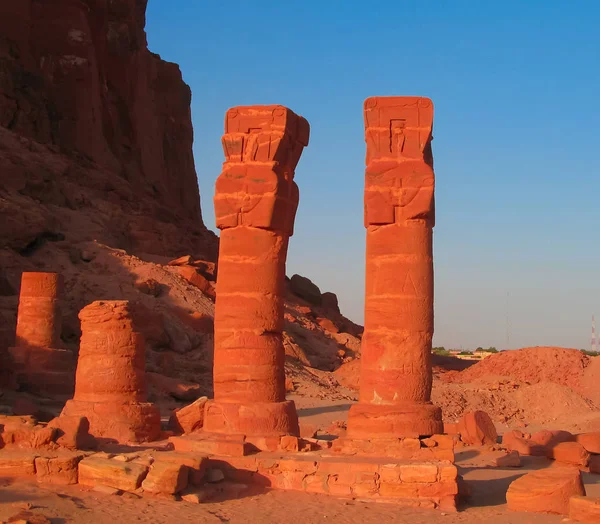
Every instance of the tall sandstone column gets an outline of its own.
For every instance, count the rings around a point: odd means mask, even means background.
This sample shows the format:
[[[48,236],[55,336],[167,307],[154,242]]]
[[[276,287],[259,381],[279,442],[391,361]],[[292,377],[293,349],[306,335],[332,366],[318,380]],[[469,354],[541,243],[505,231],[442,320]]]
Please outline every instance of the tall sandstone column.
[[[430,99],[418,97],[372,97],[365,101],[364,112],[367,149],[365,182],[366,272],[365,325],[362,348],[359,403],[351,408],[348,425],[348,436],[354,438],[378,438],[424,436],[443,432],[441,410],[430,403],[432,382],[431,345],[434,326],[433,311],[433,280],[432,229],[434,225],[434,176],[431,146],[433,118],[433,105]]]
[[[158,438],[161,430],[159,410],[152,404],[147,402],[147,391],[145,371],[145,342],[143,336],[134,327],[129,301],[96,301],[82,309],[79,314],[82,333],[77,368],[74,398],[66,403],[61,415],[88,417],[90,425],[89,433],[96,437],[113,440],[121,443],[150,441]]]
[[[299,431],[295,403],[285,400],[284,351],[282,340],[286,256],[299,198],[298,188],[293,180],[295,168],[309,139],[309,123],[282,105],[231,108],[227,113],[223,145],[226,161],[216,183],[215,208],[217,227],[221,230],[215,318],[214,399],[207,403],[204,426],[207,432],[260,436],[297,435]]]
[[[60,338],[62,321],[60,305],[63,291],[63,279],[60,274],[41,272],[23,272],[18,310],[15,347],[9,348],[9,351],[19,386],[29,391],[40,393],[72,394],[74,383],[74,374],[75,360],[72,352],[61,348]]]

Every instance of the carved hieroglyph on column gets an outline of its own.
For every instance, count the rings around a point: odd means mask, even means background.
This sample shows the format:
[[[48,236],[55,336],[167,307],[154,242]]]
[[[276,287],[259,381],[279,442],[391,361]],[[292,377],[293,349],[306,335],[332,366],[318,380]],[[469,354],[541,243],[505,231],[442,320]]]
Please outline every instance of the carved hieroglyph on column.
[[[143,336],[135,329],[128,301],[96,301],[82,309],[79,314],[82,333],[77,368],[74,398],[66,403],[61,415],[83,416],[88,418],[90,425],[90,433],[96,437],[115,440],[122,443],[150,441],[157,439],[161,431],[159,410],[152,404],[147,402],[147,390],[145,372],[145,342]]]
[[[433,282],[432,229],[434,225],[434,177],[431,147],[433,118],[433,105],[430,99],[418,97],[374,97],[366,100],[364,105],[365,135],[367,146],[365,185],[366,270],[365,325],[362,347],[359,403],[351,408],[348,425],[348,436],[356,438],[424,436],[443,432],[441,410],[430,403],[432,382],[431,345],[433,330]]]
[[[282,105],[231,108],[227,113],[224,134],[222,141],[226,159],[223,170],[216,183],[215,208],[217,227],[221,230],[215,318],[214,401],[207,403],[204,426],[207,432],[271,436],[299,433],[295,404],[285,399],[284,352],[282,341],[285,271],[288,241],[292,233],[299,195],[297,186],[293,180],[295,167],[309,138],[309,126],[307,121]]]
[[[63,290],[63,279],[60,274],[40,272],[23,272],[22,277],[17,322],[15,347],[9,348],[9,351],[19,386],[33,392],[73,394],[75,360],[72,351],[60,348],[61,321],[61,312],[60,303]]]

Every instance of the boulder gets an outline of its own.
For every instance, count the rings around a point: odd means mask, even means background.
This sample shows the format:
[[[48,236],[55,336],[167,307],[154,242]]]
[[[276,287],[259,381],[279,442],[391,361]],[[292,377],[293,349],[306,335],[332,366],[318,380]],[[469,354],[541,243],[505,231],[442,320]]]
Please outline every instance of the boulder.
[[[319,306],[322,304],[322,296],[319,288],[308,278],[295,274],[290,278],[290,288],[293,293],[307,302],[314,305]]]
[[[572,467],[552,467],[528,473],[514,481],[509,486],[506,497],[509,510],[518,511],[563,514],[569,514],[570,497],[578,495],[586,495],[579,469]]]
[[[578,495],[570,498],[569,517],[572,521],[587,523],[600,523],[600,498],[583,496]]]
[[[190,255],[185,255],[171,261],[166,265],[171,266],[183,266],[190,265],[194,263],[194,258]]]
[[[169,428],[178,433],[190,433],[203,427],[205,405],[208,400],[208,397],[201,397],[190,405],[174,410],[169,420]]]
[[[581,444],[574,442],[562,442],[548,449],[547,454],[548,458],[554,459],[559,462],[585,467],[589,464],[590,455]]]
[[[461,440],[468,445],[472,445],[495,444],[499,438],[493,422],[487,413],[483,411],[465,413],[458,423],[458,431],[461,436]]]
[[[576,435],[575,441],[582,445],[589,453],[600,454],[600,432],[592,432]]]

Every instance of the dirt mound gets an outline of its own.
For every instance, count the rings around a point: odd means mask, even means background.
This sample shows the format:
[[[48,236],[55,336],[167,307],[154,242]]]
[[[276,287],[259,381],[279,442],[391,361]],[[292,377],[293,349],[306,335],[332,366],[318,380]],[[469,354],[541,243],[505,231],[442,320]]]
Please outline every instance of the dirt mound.
[[[549,382],[540,382],[534,385],[506,378],[490,377],[477,378],[471,383],[446,383],[435,379],[432,394],[432,402],[441,407],[445,422],[455,422],[466,412],[481,410],[487,412],[499,428],[507,428],[528,426],[567,430],[576,432],[597,426],[600,418],[595,405],[586,398],[567,386]]]
[[[448,381],[459,383],[469,383],[479,378],[488,377],[508,377],[514,380],[532,383],[548,382],[568,386],[579,391],[584,372],[591,360],[579,350],[556,347],[531,347],[517,350],[504,351],[491,356],[461,372],[448,377]]]

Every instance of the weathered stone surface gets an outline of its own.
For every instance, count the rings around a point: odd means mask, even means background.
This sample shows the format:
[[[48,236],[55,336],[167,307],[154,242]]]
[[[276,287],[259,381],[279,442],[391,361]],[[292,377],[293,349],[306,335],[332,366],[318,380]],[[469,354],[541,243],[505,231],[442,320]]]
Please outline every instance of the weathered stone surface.
[[[585,490],[582,481],[580,471],[574,467],[553,467],[529,473],[512,482],[507,492],[507,498],[508,508],[513,511],[519,511],[564,514],[569,514],[569,501],[572,496],[579,495],[585,495]]]
[[[585,467],[587,466],[591,455],[585,449],[582,445],[576,442],[562,442],[548,449],[547,456],[559,462]]]
[[[79,463],[78,476],[80,484],[90,486],[103,485],[126,491],[134,491],[140,487],[148,472],[148,467],[134,462],[123,462],[110,459],[92,456],[84,459]]]
[[[39,454],[33,451],[15,450],[4,449],[0,451],[0,477],[14,477],[31,476],[35,475],[35,460],[38,455]]]
[[[572,496],[570,500],[569,511],[569,518],[574,521],[588,523],[600,523],[600,498],[596,497],[579,496]]]
[[[142,483],[142,488],[146,491],[152,493],[175,494],[186,488],[188,484],[188,467],[181,464],[170,461],[163,461],[159,459],[154,461],[149,470],[148,474]]]
[[[188,436],[172,437],[168,439],[173,445],[175,450],[179,452],[187,452],[198,453],[202,455],[242,456],[248,455],[250,447],[244,440],[242,436],[235,439],[218,438],[220,435],[205,435],[193,434]]]
[[[459,422],[458,429],[462,441],[469,445],[496,444],[498,437],[497,432],[493,422],[487,413],[483,411],[476,411],[464,414]]]
[[[589,460],[588,465],[590,472],[596,474],[600,474],[600,455],[591,455]]]
[[[600,454],[600,432],[591,432],[589,433],[579,434],[575,436],[575,440],[580,444],[590,453],[596,454]]]
[[[205,406],[208,399],[207,397],[202,397],[190,404],[190,405],[174,410],[169,420],[169,428],[178,433],[190,433],[203,427]]]
[[[208,432],[255,435],[299,434],[295,405],[285,402],[284,350],[282,336],[284,316],[285,268],[289,238],[293,233],[293,227],[299,196],[298,188],[292,177],[304,147],[308,145],[309,123],[283,106],[232,107],[227,113],[222,143],[226,159],[221,173],[217,180],[214,201],[217,227],[221,230],[219,253],[218,299],[215,307],[214,401],[207,405],[204,427]]]
[[[81,310],[82,334],[77,369],[75,394],[73,400],[68,401],[62,412],[62,416],[73,416],[86,417],[89,421],[90,433],[97,438],[113,439],[119,442],[141,442],[157,439],[160,433],[160,414],[152,404],[147,403],[147,395],[145,371],[145,348],[143,336],[134,328],[129,301],[97,301]]]
[[[85,455],[75,452],[61,452],[48,456],[40,456],[35,459],[36,478],[39,483],[58,485],[78,484],[78,465]]]
[[[359,403],[351,407],[348,420],[348,435],[355,438],[428,436],[443,431],[441,410],[430,403],[432,383],[431,344],[433,332],[433,279],[432,234],[434,223],[434,176],[431,146],[433,118],[433,104],[430,99],[419,97],[372,97],[365,100],[364,111],[367,148],[364,203],[365,226],[367,230],[365,324],[362,347]]]

